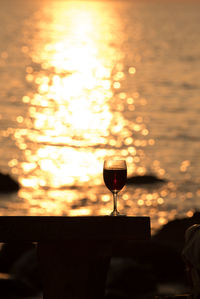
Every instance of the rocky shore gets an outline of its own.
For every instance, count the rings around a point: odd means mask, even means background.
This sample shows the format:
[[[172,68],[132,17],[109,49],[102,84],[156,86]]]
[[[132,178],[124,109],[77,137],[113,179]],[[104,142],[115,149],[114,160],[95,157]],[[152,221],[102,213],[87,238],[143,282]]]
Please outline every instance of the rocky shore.
[[[4,193],[17,192],[20,188],[20,184],[13,178],[8,174],[6,174],[0,173],[0,193]]]
[[[167,180],[163,179],[162,179],[158,177],[153,174],[148,174],[144,175],[138,175],[130,177],[127,180],[127,185],[147,185],[154,184],[152,185],[158,184],[162,184],[167,183]]]
[[[147,175],[138,176],[138,175],[130,177],[127,180],[127,185],[144,185],[142,186],[148,185],[152,185],[163,184],[167,182],[167,180],[159,178],[153,174],[145,174]],[[8,174],[6,174],[0,173],[0,193],[4,193],[15,192],[19,190],[20,189],[20,185],[13,177]]]

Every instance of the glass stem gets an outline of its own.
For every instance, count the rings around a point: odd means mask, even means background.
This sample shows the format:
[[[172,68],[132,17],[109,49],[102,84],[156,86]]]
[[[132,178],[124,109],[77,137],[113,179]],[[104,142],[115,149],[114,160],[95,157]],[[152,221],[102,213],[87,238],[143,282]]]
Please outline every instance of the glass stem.
[[[113,209],[114,214],[115,212],[118,213],[117,208],[117,192],[113,192],[113,206],[114,204]]]

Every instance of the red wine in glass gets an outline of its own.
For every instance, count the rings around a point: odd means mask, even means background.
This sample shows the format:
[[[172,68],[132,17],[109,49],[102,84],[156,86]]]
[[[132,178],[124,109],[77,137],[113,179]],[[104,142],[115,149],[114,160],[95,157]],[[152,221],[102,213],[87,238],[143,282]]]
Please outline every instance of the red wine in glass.
[[[104,169],[103,174],[105,184],[108,189],[112,192],[119,192],[124,186],[126,182],[127,176],[127,170],[125,169]]]
[[[123,188],[126,182],[127,176],[127,170],[126,161],[124,160],[105,160],[104,163],[103,176],[106,187],[113,193],[113,210],[111,214],[113,216],[119,215],[119,213],[117,210],[117,195],[119,191]]]

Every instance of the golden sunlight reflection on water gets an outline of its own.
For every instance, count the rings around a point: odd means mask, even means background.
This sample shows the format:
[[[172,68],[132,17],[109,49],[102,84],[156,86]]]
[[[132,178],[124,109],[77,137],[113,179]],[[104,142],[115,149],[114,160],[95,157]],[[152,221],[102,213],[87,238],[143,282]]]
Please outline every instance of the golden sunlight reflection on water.
[[[88,2],[86,7],[82,2],[49,2],[42,3],[42,9],[35,14],[35,36],[29,45],[21,50],[31,56],[32,64],[26,67],[26,81],[34,87],[33,91],[23,96],[22,101],[27,106],[28,114],[17,116],[18,127],[14,134],[17,146],[23,153],[22,162],[15,159],[11,160],[9,165],[14,173],[18,175],[23,188],[19,191],[19,197],[24,199],[29,210],[29,214],[61,214],[74,215],[107,214],[111,207],[111,196],[105,188],[97,189],[103,185],[102,176],[102,168],[104,157],[116,155],[125,157],[128,165],[128,175],[146,173],[144,148],[154,145],[154,140],[148,137],[149,132],[142,116],[137,114],[136,108],[139,102],[144,107],[147,101],[139,96],[137,90],[125,91],[123,87],[124,82],[137,74],[137,68],[133,65],[125,66],[123,43],[127,38],[123,23],[111,4],[98,2]],[[164,203],[165,194],[160,192],[147,193],[140,197],[141,189],[136,189],[133,197],[128,188],[122,192],[119,208],[129,214],[137,214],[139,209],[141,214],[155,213],[156,207]],[[159,162],[154,161],[153,167],[161,177],[165,171],[159,167]],[[166,220],[163,213],[159,218],[162,223]],[[125,117],[135,112],[130,118]],[[134,56],[138,59],[139,54]],[[186,167],[185,163],[182,168]]]

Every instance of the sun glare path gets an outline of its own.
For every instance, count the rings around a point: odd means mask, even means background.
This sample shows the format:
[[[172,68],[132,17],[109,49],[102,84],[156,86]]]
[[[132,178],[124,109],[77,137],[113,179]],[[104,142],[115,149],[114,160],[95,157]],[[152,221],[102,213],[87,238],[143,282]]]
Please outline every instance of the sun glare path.
[[[23,151],[23,160],[12,165],[13,173],[18,171],[20,183],[26,188],[31,188],[34,193],[30,197],[25,190],[19,193],[30,203],[30,214],[36,210],[38,204],[37,197],[46,196],[54,201],[51,191],[57,189],[56,197],[66,198],[70,198],[69,207],[77,211],[69,213],[95,214],[95,205],[98,199],[91,194],[87,195],[91,204],[87,203],[87,208],[80,208],[79,198],[82,196],[81,192],[69,191],[71,187],[83,186],[94,187],[102,184],[102,169],[103,161],[106,156],[118,155],[124,157],[129,165],[129,174],[136,172],[136,165],[141,161],[139,155],[144,155],[142,148],[151,143],[145,137],[149,134],[141,116],[130,122],[124,116],[124,109],[131,112],[135,110],[135,101],[140,97],[137,92],[130,95],[121,90],[122,83],[126,76],[135,74],[136,69],[130,66],[126,75],[123,60],[124,55],[121,46],[125,37],[122,24],[113,10],[106,10],[103,4],[98,2],[92,3],[85,8],[82,3],[60,2],[50,2],[49,6],[44,6],[44,18],[48,16],[48,22],[43,21],[38,24],[38,28],[30,55],[34,65],[26,67],[26,81],[36,87],[36,92],[25,95],[21,100],[28,105],[28,115],[24,117],[18,116],[17,121],[21,126],[14,134],[17,146]],[[109,203],[102,194],[101,200],[102,204],[98,203],[100,213],[104,213]],[[55,203],[48,204],[48,200],[39,205],[42,214],[47,205],[50,213],[55,207]],[[60,204],[57,213],[63,213],[63,201],[59,199]],[[145,173],[145,167],[141,166],[137,170],[141,174]],[[134,207],[128,194],[127,206]],[[138,134],[144,137],[144,141],[137,138]]]

